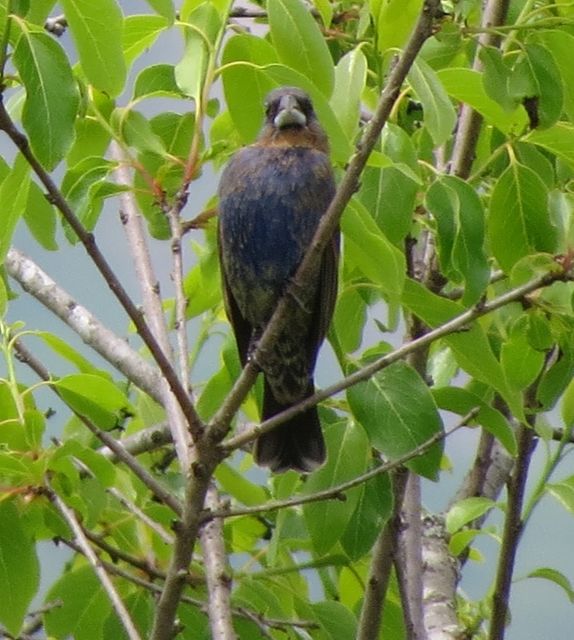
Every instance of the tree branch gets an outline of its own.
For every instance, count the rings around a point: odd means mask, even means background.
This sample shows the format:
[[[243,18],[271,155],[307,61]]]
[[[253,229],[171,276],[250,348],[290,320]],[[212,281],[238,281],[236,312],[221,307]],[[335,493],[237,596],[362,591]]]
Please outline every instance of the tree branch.
[[[24,290],[35,298],[79,335],[83,342],[93,349],[138,387],[159,403],[161,399],[158,393],[160,371],[152,366],[134,350],[130,348],[126,342],[105,326],[90,312],[82,306],[43,271],[38,265],[15,248],[10,248],[4,263],[8,273]]]
[[[223,535],[222,518],[213,518],[203,526],[200,536],[207,582],[208,596],[208,608],[212,640],[233,640],[237,637],[233,628],[231,612],[231,577],[227,562],[227,558]],[[216,512],[221,504],[216,488],[212,485],[208,490],[206,498],[206,508]]]
[[[72,530],[75,540],[84,555],[92,567],[102,586],[106,592],[119,619],[130,640],[142,640],[132,620],[130,615],[115,588],[102,563],[90,545],[74,513],[52,489],[50,489],[50,499],[61,514]]]
[[[422,554],[423,582],[424,586],[423,595],[424,626],[428,640],[458,640],[462,637],[460,626],[458,622],[456,604],[456,591],[459,578],[458,563],[448,550],[448,535],[445,528],[444,518],[440,516],[425,516],[422,521]]]
[[[406,485],[409,473],[406,469],[398,469],[392,474],[393,484],[393,497],[394,503],[393,514],[378,537],[373,550],[365,594],[358,625],[357,640],[378,640],[381,622],[384,612],[385,599],[401,524],[401,512]]]
[[[150,328],[163,353],[172,360],[173,356],[167,330],[158,281],[154,273],[148,248],[143,223],[132,191],[126,191],[120,194],[120,217],[126,233],[141,291],[145,316],[150,324]],[[185,472],[189,469],[192,460],[190,430],[194,440],[198,440],[204,428],[192,405],[193,418],[190,423],[188,415],[184,415],[184,409],[165,378],[159,386],[159,393],[168,417],[168,423],[172,434],[181,468]],[[125,161],[125,157],[118,145],[113,144],[111,148],[112,155],[119,163],[115,173],[116,181],[120,184],[128,186],[132,185],[132,177]],[[184,388],[185,381],[182,385],[178,376],[178,384]],[[173,369],[173,373],[177,378],[177,373]]]
[[[469,176],[475,156],[475,152],[483,117],[464,102],[461,107],[458,123],[458,129],[452,155],[451,173],[465,179]],[[507,14],[510,0],[488,0],[483,12],[482,23],[483,28],[489,29],[503,24]],[[479,37],[479,49],[484,46],[496,46],[501,36],[489,30],[482,33]],[[477,52],[473,64],[473,69],[477,71],[482,70],[482,63]]]
[[[503,640],[507,621],[511,583],[518,546],[523,529],[522,514],[522,508],[529,465],[535,442],[535,436],[533,428],[529,425],[520,425],[518,435],[518,453],[514,469],[508,484],[508,503],[496,579],[494,587],[493,603],[488,640]]]

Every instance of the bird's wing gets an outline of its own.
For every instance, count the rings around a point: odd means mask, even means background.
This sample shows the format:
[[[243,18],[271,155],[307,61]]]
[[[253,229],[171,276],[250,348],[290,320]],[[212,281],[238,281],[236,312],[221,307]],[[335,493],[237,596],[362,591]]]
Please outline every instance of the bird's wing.
[[[338,230],[331,239],[325,250],[321,263],[318,288],[315,305],[314,314],[308,345],[310,361],[314,363],[320,345],[325,337],[329,327],[336,303],[338,284],[338,267],[340,239]]]
[[[245,319],[240,310],[229,286],[223,266],[222,251],[222,244],[221,239],[218,243],[219,258],[219,262],[221,266],[222,286],[223,300],[226,313],[231,324],[236,339],[241,365],[245,366],[249,354],[249,350],[252,337],[252,328],[249,322]]]

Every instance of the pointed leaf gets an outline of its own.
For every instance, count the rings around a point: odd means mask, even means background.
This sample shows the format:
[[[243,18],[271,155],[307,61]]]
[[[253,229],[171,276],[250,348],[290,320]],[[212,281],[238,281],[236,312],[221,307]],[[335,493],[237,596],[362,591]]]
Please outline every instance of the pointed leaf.
[[[536,252],[554,252],[557,241],[557,233],[549,218],[547,189],[541,179],[530,169],[516,162],[512,162],[505,172],[501,175],[496,184],[491,197],[488,221],[488,232],[492,251],[504,271],[508,273],[520,258]]]
[[[0,622],[14,637],[18,636],[29,605],[39,586],[40,569],[35,547],[27,532],[23,527],[21,515],[13,502],[6,499],[0,503]]]
[[[185,50],[182,60],[175,66],[175,79],[180,90],[185,94],[191,97],[198,103],[201,99],[206,72],[219,31],[222,27],[221,19],[214,5],[203,1],[190,15],[185,25],[189,25],[185,30]]]
[[[121,10],[115,0],[99,0],[95,3],[91,0],[62,0],[62,6],[73,37],[83,70],[90,84],[111,96],[117,96],[123,89],[126,77],[126,69],[122,47],[123,17]]]
[[[439,78],[433,69],[421,58],[417,58],[408,75],[409,81],[412,87],[423,106],[424,116],[424,122],[436,147],[444,143],[452,134],[456,119],[456,114],[453,106]]]
[[[404,362],[398,362],[375,374],[369,381],[360,383],[347,390],[347,397],[353,414],[368,433],[371,443],[391,460],[404,456],[427,441],[442,430],[442,421],[430,391],[417,372]],[[426,453],[408,462],[407,466],[414,471],[431,479],[436,479],[442,453],[442,443],[435,443]]]
[[[73,141],[74,125],[79,102],[77,87],[66,55],[60,45],[46,33],[28,30],[24,22],[18,22],[21,34],[17,42],[13,57],[14,63],[26,88],[26,98],[22,114],[22,123],[29,137],[32,149],[39,160],[47,170],[53,169],[63,157]]]
[[[0,230],[0,264],[3,263],[12,242],[12,237],[19,219],[24,213],[28,197],[30,182],[29,173],[30,169],[28,163],[20,153],[16,159],[13,167],[9,173],[4,179],[0,185],[0,200],[3,204],[2,206]]]
[[[328,452],[327,464],[309,477],[304,487],[304,494],[309,495],[345,482],[363,473],[366,467],[369,446],[364,432],[358,425],[340,423],[331,425],[325,432]],[[337,543],[344,531],[352,515],[359,496],[359,489],[352,489],[346,493],[346,501],[328,500],[304,505],[303,510],[313,548],[318,556],[324,555]]]
[[[366,79],[367,63],[365,56],[360,48],[356,48],[341,58],[335,69],[335,88],[330,103],[348,139],[353,140],[358,130],[360,111],[360,102]]]
[[[334,67],[332,58],[324,38],[315,20],[308,9],[298,0],[268,0],[267,7],[272,40],[281,62],[304,75],[327,97],[331,95],[334,83]]]
[[[381,290],[391,298],[396,299],[401,293],[405,277],[405,269],[404,254],[388,241],[376,224],[365,207],[354,197],[347,207],[342,218],[341,225],[345,240],[344,248],[345,252],[345,259],[357,267],[370,279],[381,288]]]

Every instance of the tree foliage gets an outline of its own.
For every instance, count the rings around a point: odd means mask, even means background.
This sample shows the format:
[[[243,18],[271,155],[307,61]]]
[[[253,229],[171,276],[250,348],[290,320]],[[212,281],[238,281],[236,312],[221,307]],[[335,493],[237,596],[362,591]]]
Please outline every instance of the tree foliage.
[[[574,420],[573,199],[574,159],[574,9],[569,2],[506,0],[378,0],[350,2],[268,0],[243,10],[228,0],[150,0],[139,15],[124,15],[118,0],[62,0],[58,17],[55,0],[0,0],[0,130],[11,151],[0,162],[0,260],[0,353],[0,624],[6,637],[28,637],[41,627],[49,637],[94,640],[101,638],[298,638],[337,639],[505,637],[516,555],[535,506],[550,497],[574,513],[574,477],[558,465],[570,453]],[[335,384],[317,394],[328,450],[327,465],[307,477],[291,472],[273,477],[254,470],[249,445],[257,435],[260,398],[255,357],[242,372],[222,308],[215,230],[217,201],[213,195],[195,218],[186,213],[187,198],[196,199],[201,176],[220,169],[240,146],[254,141],[262,121],[264,96],[279,85],[295,85],[307,91],[328,134],[340,188],[297,278],[301,281],[337,223],[344,237],[338,302],[328,338],[339,368]],[[76,300],[12,243],[18,225],[25,226],[37,247],[63,254],[78,242],[116,297],[128,331],[138,334],[129,344],[94,316],[89,295]],[[464,428],[479,431],[475,462],[444,513],[422,512],[419,482],[444,482],[446,438]],[[100,248],[102,212],[119,212],[141,290],[132,297]],[[490,592],[478,602],[457,589],[461,574],[478,555],[477,541],[488,532],[498,541]],[[31,296],[62,320],[88,345],[84,349],[40,327],[33,316],[14,319],[11,309],[16,296]],[[40,570],[38,543],[51,540],[70,547],[70,561],[38,601]],[[173,297],[161,297],[149,250],[151,239],[161,241],[165,262],[170,261]],[[574,589],[563,568],[540,565],[528,577],[551,581],[572,601]],[[292,298],[285,295],[255,355],[273,340]],[[57,376],[34,352],[39,343],[62,362]],[[53,418],[40,388],[56,393],[66,408]],[[166,36],[180,44],[178,64],[161,57]],[[543,469],[533,472],[529,462],[534,448],[545,447]],[[134,73],[140,58],[150,48],[161,61]],[[57,440],[46,437],[48,419],[61,425]],[[278,416],[261,426],[269,430],[281,422]]]

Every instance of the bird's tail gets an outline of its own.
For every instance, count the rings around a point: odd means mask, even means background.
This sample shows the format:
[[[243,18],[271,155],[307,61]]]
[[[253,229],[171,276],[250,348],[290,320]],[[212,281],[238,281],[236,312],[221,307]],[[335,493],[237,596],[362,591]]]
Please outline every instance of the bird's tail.
[[[291,469],[306,473],[311,472],[323,464],[326,458],[325,444],[316,407],[312,407],[289,420],[270,432],[259,437],[255,443],[254,456],[256,462],[261,466],[268,466],[274,472],[281,472]],[[283,405],[277,402],[267,382],[265,380],[262,419],[265,420],[287,409],[290,405]],[[312,384],[304,397],[311,396],[315,392]]]

